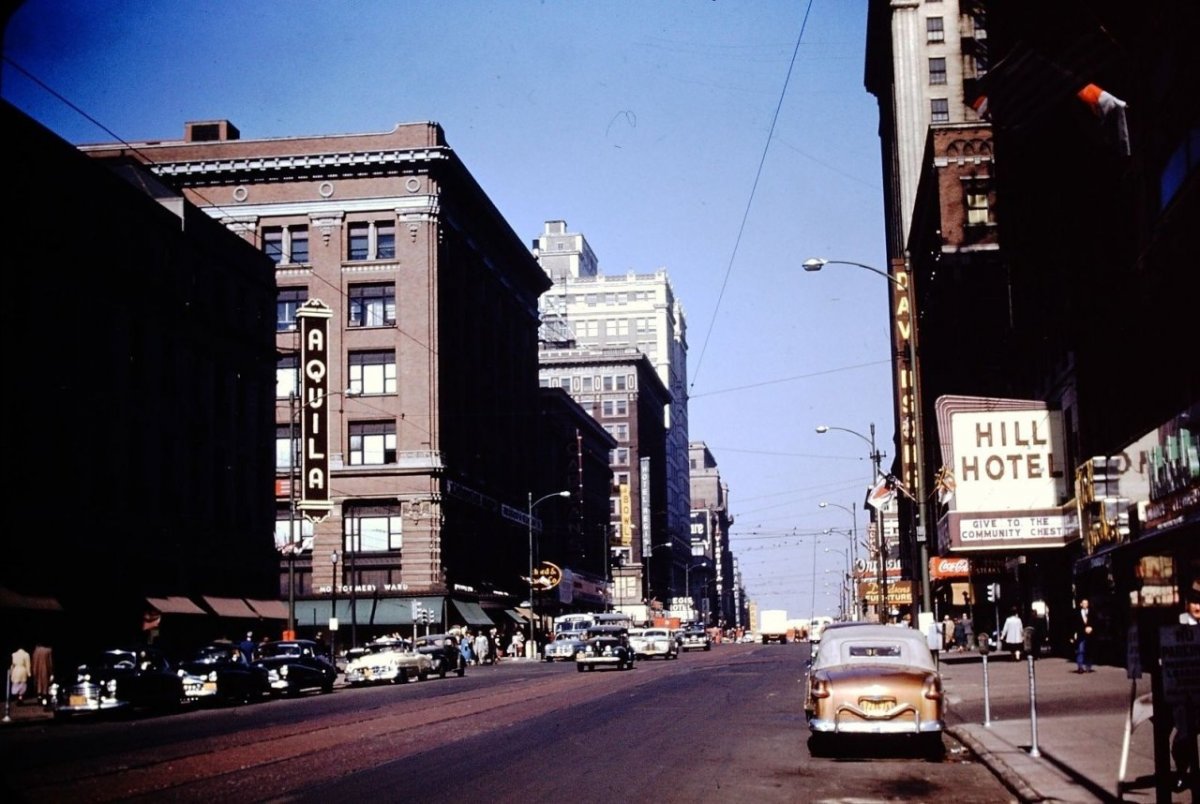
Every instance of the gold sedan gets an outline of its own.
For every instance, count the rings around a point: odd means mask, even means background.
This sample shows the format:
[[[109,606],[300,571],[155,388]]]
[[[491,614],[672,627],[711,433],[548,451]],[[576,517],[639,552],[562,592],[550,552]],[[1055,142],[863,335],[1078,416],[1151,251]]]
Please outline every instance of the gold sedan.
[[[805,708],[811,734],[810,749],[816,756],[831,753],[833,741],[847,735],[908,735],[918,742],[923,753],[932,758],[941,757],[944,722],[944,704],[941,678],[924,636],[913,629],[862,623],[829,628],[825,631],[808,673]]]

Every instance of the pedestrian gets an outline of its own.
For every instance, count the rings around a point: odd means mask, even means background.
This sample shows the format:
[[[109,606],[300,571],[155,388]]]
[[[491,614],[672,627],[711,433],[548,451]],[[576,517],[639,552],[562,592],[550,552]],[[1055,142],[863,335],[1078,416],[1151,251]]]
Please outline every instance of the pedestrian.
[[[52,649],[40,641],[35,644],[31,662],[32,674],[35,684],[35,692],[39,700],[44,704],[48,702],[50,685],[54,677]]]
[[[948,651],[954,644],[954,633],[955,627],[954,622],[949,614],[945,614],[941,623],[942,649]]]
[[[494,628],[488,632],[488,648],[487,653],[490,658],[492,664],[499,664],[501,657],[501,642],[497,635],[497,630]]]
[[[963,629],[965,649],[970,650],[974,647],[975,641],[975,634],[972,620],[968,613],[964,613],[960,620]]]
[[[487,636],[481,632],[475,636],[474,643],[475,665],[486,664],[488,659],[488,641]]]
[[[1024,627],[1017,607],[1013,606],[1008,617],[1004,623],[1000,635],[1000,639],[1003,650],[1011,651],[1014,661],[1019,661],[1024,642]]]
[[[245,638],[238,644],[238,648],[245,659],[247,663],[253,662],[254,652],[255,647],[252,632],[248,631],[245,635]]]
[[[510,645],[511,654],[513,658],[521,658],[524,654],[524,650],[525,638],[522,632],[518,631],[513,635]]]
[[[472,665],[475,659],[472,644],[469,633],[465,632],[459,642],[459,648],[463,661],[465,665]]]
[[[1075,649],[1076,673],[1091,673],[1093,669],[1088,650],[1090,638],[1093,632],[1092,616],[1089,607],[1089,601],[1085,598],[1080,600],[1075,617],[1075,630],[1074,635]]]
[[[17,703],[22,703],[27,690],[27,685],[31,670],[31,660],[30,655],[23,647],[18,646],[12,654],[9,675],[10,693],[11,697],[16,699]]]
[[[953,626],[953,636],[954,650],[958,652],[966,650],[967,643],[965,622],[966,614],[955,620]]]
[[[1198,762],[1197,732],[1200,725],[1200,712],[1194,700],[1185,699],[1171,707],[1173,732],[1170,747],[1170,753],[1175,766],[1175,774],[1173,782],[1173,790],[1180,793],[1192,786],[1194,796],[1196,785],[1200,780],[1197,776]],[[1200,580],[1194,582],[1185,599],[1185,608],[1179,619],[1181,625],[1200,628]]]

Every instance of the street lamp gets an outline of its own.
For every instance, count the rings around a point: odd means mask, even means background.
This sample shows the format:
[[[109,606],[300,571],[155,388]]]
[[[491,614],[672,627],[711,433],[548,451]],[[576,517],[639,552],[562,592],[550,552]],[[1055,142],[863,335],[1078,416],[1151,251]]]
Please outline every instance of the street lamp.
[[[294,639],[296,626],[295,607],[295,557],[302,539],[297,539],[296,527],[298,499],[296,489],[296,477],[298,458],[298,440],[296,436],[296,428],[299,415],[306,408],[315,403],[322,404],[326,399],[336,396],[357,396],[359,392],[352,388],[341,391],[322,393],[301,405],[294,387],[288,394],[289,406],[289,505],[288,618],[288,630]]]
[[[331,552],[330,558],[333,570],[333,577],[331,611],[331,615],[328,623],[330,632],[330,650],[332,658],[336,663],[336,641],[338,625],[336,606],[337,601],[338,575],[337,567],[339,560],[339,554],[337,550]]]
[[[826,501],[822,501],[818,503],[820,508],[833,507],[839,508],[850,513],[852,520],[851,545],[851,560],[855,559],[858,545],[856,508],[852,505],[848,507],[835,503],[831,503]],[[858,620],[858,597],[855,593],[852,603],[852,613],[854,619]]]
[[[822,258],[810,258],[802,264],[805,271],[813,272],[820,271],[827,263],[855,266],[882,276],[901,290],[904,294],[904,303],[908,309],[908,330],[905,334],[912,397],[910,406],[911,426],[910,430],[913,440],[913,460],[912,493],[915,511],[914,536],[918,549],[918,560],[921,585],[920,605],[923,612],[930,611],[931,599],[926,531],[929,524],[924,491],[925,469],[923,451],[924,432],[922,422],[921,384],[917,348],[917,313],[915,292],[906,254],[903,281],[892,274],[863,263]]]
[[[528,506],[527,511],[527,519],[529,554],[529,599],[530,613],[528,629],[529,633],[529,650],[535,650],[534,631],[534,619],[535,609],[534,605],[533,544],[533,511],[536,506],[545,500],[556,497],[568,498],[572,495],[569,489],[545,495],[535,501],[532,496],[532,492],[527,493]]]

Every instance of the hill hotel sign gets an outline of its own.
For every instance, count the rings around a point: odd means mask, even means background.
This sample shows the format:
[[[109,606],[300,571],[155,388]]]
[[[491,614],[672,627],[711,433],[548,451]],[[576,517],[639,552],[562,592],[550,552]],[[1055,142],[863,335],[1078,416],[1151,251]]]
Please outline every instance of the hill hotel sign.
[[[1027,549],[1060,547],[1078,536],[1077,516],[1063,507],[1067,492],[1062,443],[1061,414],[1036,401],[952,396],[939,397],[936,407],[944,469],[952,480],[947,513],[938,524],[942,551],[1022,551]]]

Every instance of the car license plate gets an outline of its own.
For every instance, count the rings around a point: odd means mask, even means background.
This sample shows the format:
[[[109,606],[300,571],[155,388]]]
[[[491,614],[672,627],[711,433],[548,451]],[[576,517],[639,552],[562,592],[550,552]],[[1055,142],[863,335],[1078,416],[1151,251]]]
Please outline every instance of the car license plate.
[[[886,714],[891,711],[894,706],[894,700],[860,700],[860,709],[865,713],[871,715],[881,715]]]
[[[70,695],[68,700],[69,706],[82,706],[86,705],[87,701],[86,697],[82,695]]]

